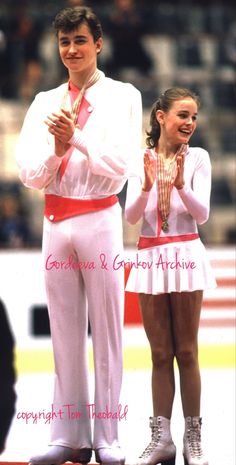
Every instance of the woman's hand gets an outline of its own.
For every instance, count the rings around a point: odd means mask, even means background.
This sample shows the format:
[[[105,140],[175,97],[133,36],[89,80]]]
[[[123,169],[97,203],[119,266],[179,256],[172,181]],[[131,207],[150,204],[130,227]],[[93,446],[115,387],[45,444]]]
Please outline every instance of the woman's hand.
[[[142,190],[147,192],[150,191],[153,185],[156,178],[156,162],[152,156],[147,152],[145,152],[144,155],[144,169],[145,177],[144,182],[142,188]]]
[[[47,117],[47,119],[45,122],[49,129],[48,130],[55,138],[55,154],[60,157],[64,156],[66,152],[70,147],[69,141],[73,135],[75,130],[75,125],[70,112],[62,109],[60,113],[53,113]]]
[[[185,155],[187,150],[187,146],[186,144],[182,144],[177,152],[176,156],[177,170],[176,179],[175,177],[174,185],[178,190],[183,188],[184,184],[185,184],[184,177],[184,167]]]

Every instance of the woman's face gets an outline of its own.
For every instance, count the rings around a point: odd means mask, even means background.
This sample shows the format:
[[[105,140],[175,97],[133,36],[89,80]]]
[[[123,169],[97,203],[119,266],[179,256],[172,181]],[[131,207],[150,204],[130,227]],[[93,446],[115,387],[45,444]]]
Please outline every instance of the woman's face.
[[[172,145],[187,144],[195,130],[197,125],[197,113],[198,109],[197,104],[191,97],[187,97],[179,100],[174,101],[171,107],[168,112],[164,112],[160,110],[157,111],[156,116],[160,124],[161,130],[161,137],[165,136],[164,137],[168,143]]]

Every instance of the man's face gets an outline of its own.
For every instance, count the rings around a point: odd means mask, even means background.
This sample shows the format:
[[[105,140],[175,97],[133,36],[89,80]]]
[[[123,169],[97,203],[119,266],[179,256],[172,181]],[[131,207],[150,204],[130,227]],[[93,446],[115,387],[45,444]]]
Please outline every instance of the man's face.
[[[100,51],[102,47],[102,38],[99,38],[95,43],[89,28],[86,24],[81,24],[78,28],[70,32],[59,31],[58,35],[59,51],[61,59],[63,63],[68,69],[70,74],[86,74],[94,71],[97,65],[97,55]]]

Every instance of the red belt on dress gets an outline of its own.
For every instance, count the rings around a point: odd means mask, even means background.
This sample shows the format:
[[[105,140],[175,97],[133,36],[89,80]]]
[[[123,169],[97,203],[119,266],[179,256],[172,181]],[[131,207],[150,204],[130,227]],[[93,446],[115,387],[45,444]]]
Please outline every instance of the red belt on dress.
[[[85,200],[63,197],[51,194],[45,194],[45,203],[44,214],[50,221],[55,222],[61,221],[75,216],[83,214],[98,211],[110,207],[118,202],[118,198],[115,194],[108,197],[99,199],[87,199]]]
[[[177,242],[181,242],[195,240],[199,238],[199,234],[195,233],[190,234],[180,235],[175,236],[171,236],[147,237],[142,236],[139,238],[138,245],[138,249],[148,248],[151,247],[158,246],[170,243]]]

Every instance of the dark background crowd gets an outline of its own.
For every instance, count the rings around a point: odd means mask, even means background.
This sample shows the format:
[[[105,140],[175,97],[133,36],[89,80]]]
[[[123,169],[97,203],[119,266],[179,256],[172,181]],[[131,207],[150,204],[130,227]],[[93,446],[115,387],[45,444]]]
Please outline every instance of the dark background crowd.
[[[56,2],[52,0],[0,0],[0,157],[2,169],[0,175],[0,248],[40,247],[41,241],[41,215],[43,200],[41,195],[32,195],[18,182],[17,169],[14,158],[14,146],[27,108],[37,92],[55,87],[67,77],[58,57],[56,40],[51,25],[55,15],[62,7],[85,4],[94,8],[102,22],[105,39],[104,49],[99,60],[99,67],[112,77],[131,82],[142,91],[144,111],[144,132],[148,123],[145,116],[158,94],[168,87],[175,85],[190,87],[200,95],[202,103],[199,127],[192,142],[209,150],[213,166],[212,209],[210,222],[201,232],[208,244],[231,244],[235,242],[235,218],[234,214],[235,190],[235,155],[236,149],[235,112],[236,92],[235,88],[236,64],[236,12],[234,2],[228,1],[192,0],[104,0],[98,1],[60,0]],[[120,201],[124,206],[125,190],[120,195]],[[124,237],[126,244],[132,245],[133,241]]]

